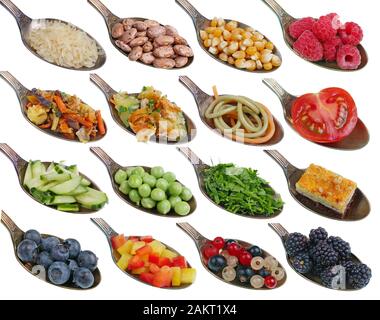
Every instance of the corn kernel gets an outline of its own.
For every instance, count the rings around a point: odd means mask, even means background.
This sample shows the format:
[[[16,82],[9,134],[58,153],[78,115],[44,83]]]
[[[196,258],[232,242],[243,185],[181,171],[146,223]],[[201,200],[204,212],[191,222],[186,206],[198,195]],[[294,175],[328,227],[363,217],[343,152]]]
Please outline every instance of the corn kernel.
[[[256,66],[258,70],[262,70],[263,68],[263,66],[260,60],[257,60],[256,62]]]
[[[216,28],[217,27],[208,27],[204,30],[208,33],[209,33],[209,34],[214,32]]]
[[[210,47],[208,51],[212,54],[215,55],[217,55],[219,52],[217,48],[215,47]]]
[[[271,63],[265,63],[263,66],[266,71],[269,71],[273,69],[273,67]]]
[[[236,59],[244,59],[246,57],[246,53],[243,51],[236,51],[232,56]]]
[[[211,47],[212,43],[212,40],[210,39],[208,39],[203,42],[205,43],[203,43],[206,48],[207,48]]]
[[[211,22],[210,26],[211,24],[211,27],[217,27],[218,23],[218,18],[214,18]]]
[[[266,49],[273,50],[274,48],[274,44],[271,42],[267,42],[265,47]]]
[[[263,39],[262,42],[264,45],[264,49],[268,41],[265,39]]]
[[[261,33],[257,32],[254,32],[254,38],[259,41],[263,40],[264,38],[264,37]]]
[[[218,49],[222,51],[226,48],[228,47],[228,42],[226,41],[221,41],[219,45],[218,44]]]
[[[226,48],[225,48],[221,51],[224,51],[222,52],[228,55],[229,57],[231,54],[227,46]]]
[[[240,50],[245,52],[247,49],[247,47],[243,45],[241,45],[239,46]]]
[[[203,40],[207,40],[208,39],[208,35],[206,31],[205,30],[201,30],[200,33],[200,38]]]
[[[259,41],[256,41],[254,44],[256,48],[260,51],[264,49],[265,46],[263,42]]]
[[[213,33],[209,33],[211,34],[208,34],[208,38],[211,39],[213,39],[215,37]]]
[[[237,59],[235,62],[235,67],[240,68],[238,69],[242,69],[246,68],[246,60],[244,59]]]
[[[265,53],[267,54],[262,54],[260,60],[263,64],[270,63],[273,57],[273,54],[271,53]],[[265,51],[264,49],[263,51]]]
[[[245,30],[248,32],[252,33],[252,35],[255,31],[256,30],[251,27],[247,27]]]
[[[250,60],[246,62],[246,66],[247,70],[252,71],[256,70],[256,62],[252,60]]]
[[[218,21],[218,27],[221,27],[225,25],[225,20],[221,18],[219,18]]]
[[[241,34],[245,31],[241,28],[237,28],[233,30],[232,29],[232,34],[238,34],[243,35]]]
[[[241,41],[243,38],[243,36],[239,34],[232,34],[232,40],[237,41]]]
[[[246,51],[247,55],[251,56],[255,54],[257,52],[257,48],[252,46],[251,46],[249,47],[248,47]]]
[[[260,60],[261,59],[261,55],[260,52],[256,52],[253,56],[257,57],[256,58],[256,59],[253,60]]]
[[[228,47],[229,52],[232,54],[238,50],[239,46],[237,42],[231,42],[229,46]]]
[[[215,38],[213,39],[212,40],[212,47],[217,47],[220,43],[220,39],[219,38]]]
[[[228,59],[228,63],[232,65],[236,64],[235,63],[235,59],[233,57],[229,57]]]
[[[224,30],[223,33],[223,38],[227,41],[231,40],[231,38],[232,36],[230,31],[226,30]]]
[[[237,28],[238,26],[238,22],[234,21],[231,21],[227,23],[225,27],[228,31],[232,31],[232,30]]]
[[[222,35],[223,31],[221,28],[217,28],[213,33],[215,37],[220,37]]]
[[[228,55],[224,53],[220,53],[219,55],[219,59],[225,62],[229,61],[228,60]]]
[[[253,35],[251,32],[244,31],[242,34],[244,39],[251,39]]]
[[[274,67],[278,67],[280,66],[282,62],[281,60],[277,55],[273,55],[272,60],[271,62]]]
[[[250,39],[245,39],[242,43],[244,46],[249,47],[253,46],[253,41]]]

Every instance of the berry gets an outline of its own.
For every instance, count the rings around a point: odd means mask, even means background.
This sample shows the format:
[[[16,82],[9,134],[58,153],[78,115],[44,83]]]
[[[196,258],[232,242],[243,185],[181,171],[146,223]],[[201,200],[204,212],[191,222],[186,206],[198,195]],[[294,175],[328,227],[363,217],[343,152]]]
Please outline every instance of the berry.
[[[28,240],[23,240],[17,247],[17,255],[20,260],[25,263],[29,263],[34,262],[38,252],[38,248],[37,244],[34,241],[26,239]]]
[[[239,257],[239,261],[241,265],[246,266],[250,266],[251,264],[252,258],[253,258],[251,254],[249,252],[245,251],[241,253]]]
[[[350,244],[339,237],[332,237],[332,236],[328,238],[327,242],[339,255],[339,257],[342,261],[351,257],[351,251]]]
[[[339,255],[338,254],[328,243],[324,241],[319,243],[309,251],[310,256],[315,264],[318,265],[326,267],[333,266],[337,264],[339,259]]]
[[[79,287],[83,289],[87,289],[92,287],[94,283],[94,277],[92,273],[89,269],[83,268],[79,268],[74,271],[73,279],[73,283],[77,285]]]
[[[41,265],[42,266],[47,270],[54,261],[50,255],[49,252],[45,251],[43,251],[37,255],[36,262],[37,265]]]
[[[291,233],[286,240],[285,244],[286,250],[289,256],[293,257],[299,253],[302,252],[306,251],[308,248],[308,238],[305,236],[299,233]]]
[[[219,250],[223,249],[225,244],[225,242],[223,238],[222,237],[218,237],[214,239],[213,242],[212,242],[215,247]]]
[[[51,282],[56,285],[62,285],[68,282],[69,279],[71,274],[69,267],[63,262],[55,262],[49,267],[48,272],[48,277]]]
[[[323,43],[324,51],[324,59],[328,62],[335,62],[336,60],[337,52],[342,43],[341,39],[338,37],[336,37]]]
[[[307,30],[312,31],[312,28],[315,22],[315,19],[311,17],[307,17],[305,18],[299,19],[290,24],[289,29],[289,33],[292,38],[297,39],[300,37],[303,32]]]
[[[203,254],[206,259],[208,259],[214,256],[218,255],[219,251],[212,243],[206,243],[202,249]]]
[[[358,264],[350,267],[347,277],[348,279],[348,283],[355,289],[361,289],[367,286],[372,276],[372,273],[370,268],[364,264]]]
[[[310,258],[308,253],[303,253],[296,255],[291,261],[293,266],[296,271],[302,274],[306,274],[311,272],[313,267],[313,264],[311,258]]]
[[[315,36],[311,31],[307,30],[302,33],[302,35],[293,43],[293,48],[297,54],[298,54],[303,58],[310,61],[318,61],[322,60],[323,56],[323,47],[321,43]]]
[[[73,239],[68,239],[64,241],[64,245],[68,248],[69,252],[69,258],[72,259],[76,259],[78,256],[81,250],[81,248],[80,244],[77,240]]]
[[[67,263],[69,268],[71,272],[73,272],[79,268],[78,263],[74,260],[68,260]]]
[[[269,276],[265,278],[264,281],[265,286],[269,289],[274,289],[277,285],[277,281],[273,276]]]
[[[237,243],[237,241],[232,239],[227,239],[229,240],[225,240],[225,245],[227,246],[232,243]]]
[[[253,246],[247,250],[252,256],[253,257],[262,257],[263,254],[262,249],[257,246]]]
[[[50,253],[52,258],[56,261],[66,262],[69,258],[69,252],[68,248],[64,245],[63,244],[59,244],[57,245],[51,249]]]
[[[241,245],[235,242],[233,243],[232,243],[227,246],[227,250],[230,255],[233,256],[239,257],[242,251],[242,249]]]
[[[30,230],[26,232],[24,236],[24,239],[30,240],[34,241],[38,246],[41,242],[41,236],[39,232],[35,230]]]
[[[54,237],[49,237],[45,239],[42,239],[42,248],[45,252],[46,251],[50,252],[52,248],[59,244],[60,244],[60,242],[58,238]]]
[[[256,275],[252,277],[250,281],[251,286],[256,289],[260,289],[264,287],[265,281],[263,277],[259,275]]]
[[[326,270],[326,267],[314,264],[313,265],[312,271],[311,271],[313,275],[320,277],[321,273]]]
[[[77,259],[77,260],[79,267],[88,269],[91,271],[95,271],[97,267],[97,263],[98,259],[95,254],[90,251],[82,251],[79,255]]]
[[[328,236],[328,234],[326,230],[324,228],[320,227],[319,228],[311,230],[309,235],[310,243],[314,245],[321,241],[323,241],[327,240]]]
[[[341,23],[339,15],[336,13],[331,13],[326,15],[330,20],[334,29],[338,30],[342,27],[342,23]]]
[[[346,272],[346,273],[350,272],[351,268],[356,265],[355,263],[350,260],[346,261],[345,261],[342,263],[340,264],[345,268]]]
[[[249,267],[241,266],[237,268],[237,277],[241,283],[249,283],[252,277],[255,275],[253,270]]]
[[[361,55],[357,47],[349,45],[343,45],[338,49],[337,56],[337,63],[340,68],[344,70],[355,70],[360,66],[361,62]]]
[[[208,263],[208,266],[210,270],[216,273],[220,272],[221,271],[227,266],[227,262],[225,257],[220,255],[216,255],[216,256],[211,257]]]
[[[232,267],[227,267],[223,269],[222,275],[223,279],[229,282],[231,282],[235,280],[236,278],[236,270]]]
[[[352,45],[355,46],[359,45],[363,38],[363,31],[359,25],[353,22],[347,22],[338,32],[338,34],[344,44]]]
[[[271,272],[268,270],[264,268],[262,268],[258,273],[258,275],[262,277],[263,278],[265,278],[271,275]]]
[[[312,31],[316,38],[323,42],[330,40],[331,40],[336,36],[338,28],[334,22],[334,19],[332,15],[327,15],[329,16],[322,16],[313,24]]]
[[[337,272],[336,267],[338,266],[332,266],[325,269],[325,270],[321,272],[320,277],[323,286],[324,286],[328,288],[333,288],[334,278],[339,277],[339,272]]]

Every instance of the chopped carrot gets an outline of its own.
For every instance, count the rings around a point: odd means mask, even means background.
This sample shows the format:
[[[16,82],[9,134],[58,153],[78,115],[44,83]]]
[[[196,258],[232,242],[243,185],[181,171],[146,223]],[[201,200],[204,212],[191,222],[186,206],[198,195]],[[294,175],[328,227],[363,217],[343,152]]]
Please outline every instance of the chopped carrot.
[[[101,111],[97,110],[99,111],[96,111],[97,124],[100,136],[101,135],[105,135],[106,133],[106,131],[103,119],[102,118]]]
[[[39,128],[44,129],[50,129],[52,125],[52,122],[50,121],[47,123],[39,126]]]
[[[61,97],[57,95],[54,95],[54,100],[57,105],[57,106],[61,113],[67,113],[71,111],[66,107],[66,106]]]
[[[91,128],[93,125],[93,123],[89,121],[88,121],[84,118],[79,115],[70,113],[64,113],[63,116],[63,118],[72,120],[77,122],[86,127]]]

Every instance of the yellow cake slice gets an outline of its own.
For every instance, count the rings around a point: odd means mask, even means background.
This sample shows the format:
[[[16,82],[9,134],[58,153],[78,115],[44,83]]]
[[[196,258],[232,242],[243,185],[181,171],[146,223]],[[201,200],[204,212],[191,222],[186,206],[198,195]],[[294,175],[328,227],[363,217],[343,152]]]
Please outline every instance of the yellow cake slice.
[[[309,168],[305,172],[301,178],[296,184],[297,192],[329,208],[334,210],[343,215],[354,195],[358,185],[356,183],[317,165],[311,164]]]

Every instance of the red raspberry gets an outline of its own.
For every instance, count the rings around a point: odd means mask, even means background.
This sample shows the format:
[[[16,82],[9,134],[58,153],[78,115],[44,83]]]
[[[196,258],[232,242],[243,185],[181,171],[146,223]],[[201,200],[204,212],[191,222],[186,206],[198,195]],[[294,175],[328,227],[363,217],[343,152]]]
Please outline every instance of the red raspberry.
[[[353,46],[359,45],[363,38],[363,32],[360,26],[357,24],[353,22],[347,22],[338,32],[338,33],[343,43],[344,44],[354,45]]]
[[[344,70],[356,70],[359,66],[361,63],[361,55],[357,47],[349,45],[343,45],[338,49],[337,56],[337,63],[340,68]]]
[[[335,37],[335,38],[324,43],[323,42],[324,52],[324,57],[327,62],[332,62],[336,61],[336,58],[337,52],[342,43],[341,39],[339,37]]]
[[[314,34],[320,41],[324,42],[332,39],[336,36],[338,28],[337,29],[335,23],[333,23],[334,19],[331,18],[331,14],[328,16],[323,16],[318,19],[319,20],[314,23],[312,30]]]
[[[331,13],[326,16],[331,20],[333,27],[333,28],[338,30],[339,29],[342,27],[342,23],[341,23],[339,15],[336,13]]]
[[[311,17],[309,17],[305,18],[299,19],[290,24],[289,29],[289,33],[292,38],[297,39],[300,37],[303,32],[307,30],[311,31],[313,26],[315,22],[315,19]]]
[[[302,35],[294,42],[293,47],[293,49],[303,58],[310,61],[318,61],[322,60],[323,56],[323,47],[321,43],[315,36],[311,31],[307,30],[302,33]]]

